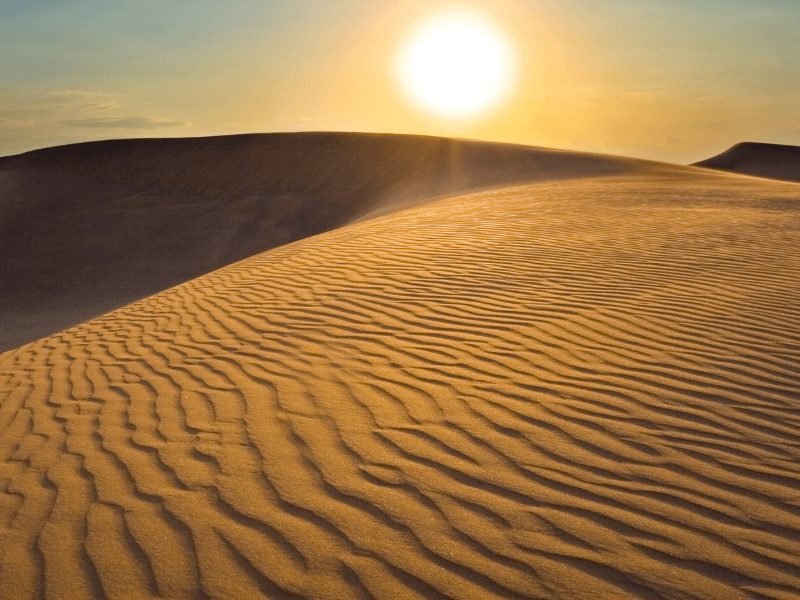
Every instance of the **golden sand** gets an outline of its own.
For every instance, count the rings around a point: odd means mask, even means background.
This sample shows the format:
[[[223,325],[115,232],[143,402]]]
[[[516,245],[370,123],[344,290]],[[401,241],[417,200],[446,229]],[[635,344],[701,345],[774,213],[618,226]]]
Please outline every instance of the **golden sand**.
[[[537,183],[441,200],[345,227],[263,253],[0,356],[0,598],[197,598],[416,598],[711,599],[800,597],[800,193],[800,186],[690,169],[654,169],[633,175]]]

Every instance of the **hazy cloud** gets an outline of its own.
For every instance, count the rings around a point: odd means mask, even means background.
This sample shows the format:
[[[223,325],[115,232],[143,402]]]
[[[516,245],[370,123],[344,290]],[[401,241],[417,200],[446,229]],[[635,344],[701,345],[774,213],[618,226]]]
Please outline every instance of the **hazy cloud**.
[[[0,117],[0,127],[26,127],[34,124],[34,120],[22,119],[12,119]]]
[[[70,127],[89,128],[139,129],[153,129],[169,127],[179,127],[188,126],[188,122],[157,117],[137,116],[131,117],[91,117],[65,120],[61,121],[62,124]]]
[[[120,104],[116,102],[110,101],[105,101],[101,102],[92,102],[87,104],[82,107],[83,110],[90,111],[104,111],[113,110],[119,108]]]
[[[120,108],[121,104],[115,99],[123,94],[116,92],[109,92],[78,90],[55,90],[47,93],[45,101],[55,99],[59,100],[62,104],[55,106],[50,106],[51,110],[66,110],[92,112],[101,111],[110,111]]]
[[[4,119],[8,121],[29,121],[35,119],[39,120],[42,117],[53,113],[54,110],[61,109],[59,107],[33,106],[28,105],[19,107],[0,107],[0,119]]]
[[[89,99],[104,98],[111,96],[116,96],[121,95],[117,92],[106,92],[82,90],[70,89],[72,90],[57,90],[49,92],[48,95],[56,97],[69,98]]]

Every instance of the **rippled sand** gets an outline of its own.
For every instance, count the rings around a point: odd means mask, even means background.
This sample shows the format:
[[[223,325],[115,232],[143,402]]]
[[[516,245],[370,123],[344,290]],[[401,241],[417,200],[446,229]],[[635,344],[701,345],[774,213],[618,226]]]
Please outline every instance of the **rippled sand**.
[[[442,200],[345,227],[263,253],[0,356],[0,598],[116,598],[416,598],[711,599],[800,597],[800,208],[800,186],[692,170],[653,170],[642,174],[533,184]]]
[[[256,134],[194,138],[115,140],[66,145],[0,159],[0,352],[46,336],[260,252],[369,217],[391,212],[438,197],[534,181],[640,172],[654,164],[630,159],[505,144],[406,135],[321,132],[317,133]]]

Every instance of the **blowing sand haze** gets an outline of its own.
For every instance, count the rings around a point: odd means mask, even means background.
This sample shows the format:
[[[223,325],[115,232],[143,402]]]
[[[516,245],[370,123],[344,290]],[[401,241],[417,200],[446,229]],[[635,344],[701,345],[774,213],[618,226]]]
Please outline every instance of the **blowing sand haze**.
[[[792,2],[607,1],[473,0],[466,6],[435,1],[239,2],[0,1],[0,486],[0,600],[800,600],[800,261],[799,12]]]
[[[267,249],[369,217],[399,209],[437,196],[520,182],[634,171],[636,161],[536,148],[416,136],[327,133],[298,133],[181,139],[117,140],[62,146],[0,159],[0,209],[0,266],[3,272],[0,302],[4,317],[0,324],[0,351],[18,346]]]

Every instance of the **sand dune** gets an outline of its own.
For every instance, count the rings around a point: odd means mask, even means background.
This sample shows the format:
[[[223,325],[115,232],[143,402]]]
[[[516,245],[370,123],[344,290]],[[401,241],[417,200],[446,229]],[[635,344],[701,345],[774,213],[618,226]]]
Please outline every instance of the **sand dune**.
[[[213,138],[124,140],[71,145],[0,159],[0,271],[3,275],[0,295],[0,351],[49,334],[256,253],[369,216],[387,212],[435,196],[512,183],[588,175],[638,172],[649,164],[638,161],[517,146],[411,136],[321,133],[226,136]]]
[[[0,597],[93,598],[346,598],[781,599],[800,598],[800,254],[800,187],[690,169],[671,172],[655,169],[636,174],[538,183],[446,199],[354,224],[263,253],[91,321],[0,356]]]
[[[721,154],[697,163],[697,166],[761,177],[800,182],[800,147],[786,145],[746,142],[736,145]]]

